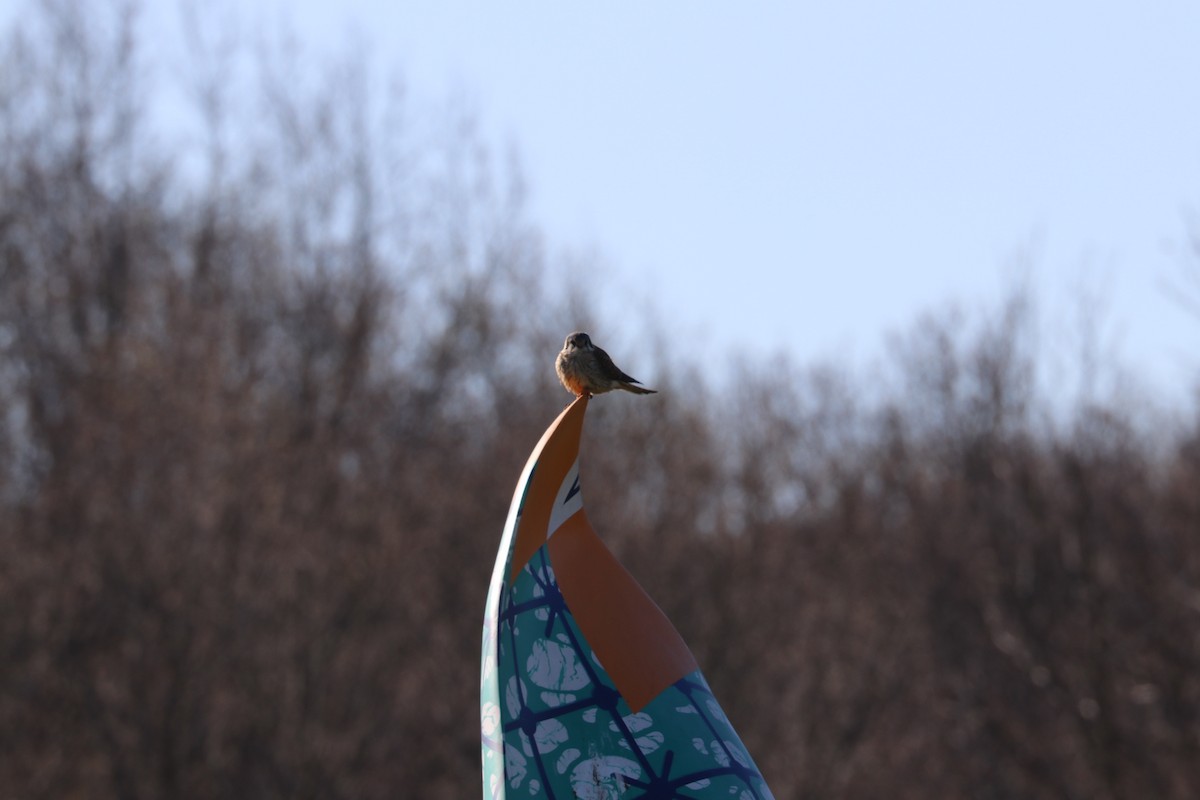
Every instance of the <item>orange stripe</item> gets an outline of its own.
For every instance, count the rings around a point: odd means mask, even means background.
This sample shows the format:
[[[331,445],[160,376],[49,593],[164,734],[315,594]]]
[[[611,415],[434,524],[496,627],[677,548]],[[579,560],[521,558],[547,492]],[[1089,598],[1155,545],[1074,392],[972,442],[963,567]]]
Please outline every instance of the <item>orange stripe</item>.
[[[665,615],[599,539],[582,509],[567,520],[549,540],[548,551],[560,590],[582,633],[632,711],[637,712],[669,686],[698,668],[695,658]]]
[[[514,582],[520,571],[546,541],[552,507],[560,487],[578,454],[583,422],[588,402],[587,396],[581,396],[571,403],[547,429],[531,457],[537,461],[525,498],[513,547],[508,582]]]

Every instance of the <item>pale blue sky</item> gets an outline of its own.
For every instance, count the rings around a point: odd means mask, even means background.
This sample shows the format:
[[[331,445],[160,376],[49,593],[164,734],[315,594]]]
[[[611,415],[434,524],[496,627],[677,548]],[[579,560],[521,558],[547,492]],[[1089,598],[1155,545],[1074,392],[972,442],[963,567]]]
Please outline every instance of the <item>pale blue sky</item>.
[[[949,2],[729,3],[665,1],[588,3],[367,0],[262,2],[267,19],[286,17],[307,44],[337,54],[352,33],[367,41],[380,70],[400,69],[414,93],[430,99],[465,92],[492,139],[518,147],[531,193],[531,215],[546,231],[552,250],[597,248],[617,275],[603,280],[606,328],[622,330],[621,294],[650,295],[669,321],[717,349],[788,350],[803,362],[847,352],[864,364],[920,313],[957,299],[972,309],[1003,292],[1015,263],[1023,262],[1040,297],[1044,340],[1069,350],[1076,334],[1074,297],[1084,287],[1109,308],[1104,343],[1141,368],[1166,397],[1183,398],[1200,373],[1200,321],[1171,300],[1162,285],[1179,280],[1190,262],[1187,216],[1200,211],[1200,2]],[[178,25],[178,17],[155,6],[148,18]]]
[[[351,28],[366,32],[380,61],[402,68],[419,92],[468,91],[487,126],[519,146],[532,192],[532,211],[558,247],[597,246],[622,275],[616,286],[643,288],[672,320],[718,347],[789,349],[803,361],[848,349],[860,360],[877,353],[887,334],[952,298],[972,307],[1005,289],[1007,268],[1024,257],[1040,294],[1046,341],[1075,336],[1073,297],[1084,284],[1110,307],[1106,342],[1171,392],[1184,393],[1200,369],[1200,324],[1169,299],[1161,284],[1178,278],[1187,261],[1187,213],[1200,207],[1200,3],[1026,2],[702,3],[399,2],[289,3],[301,35],[332,45]]]

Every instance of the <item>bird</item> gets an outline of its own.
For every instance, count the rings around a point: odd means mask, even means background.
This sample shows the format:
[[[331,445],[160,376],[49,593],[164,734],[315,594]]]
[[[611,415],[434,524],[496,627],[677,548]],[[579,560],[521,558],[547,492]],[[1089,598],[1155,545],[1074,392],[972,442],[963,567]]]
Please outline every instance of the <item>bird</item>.
[[[653,394],[655,390],[636,385],[640,382],[620,370],[605,351],[593,344],[589,335],[583,332],[575,332],[567,336],[562,351],[558,354],[555,364],[556,372],[564,387],[574,395],[589,397],[618,389],[637,394]]]

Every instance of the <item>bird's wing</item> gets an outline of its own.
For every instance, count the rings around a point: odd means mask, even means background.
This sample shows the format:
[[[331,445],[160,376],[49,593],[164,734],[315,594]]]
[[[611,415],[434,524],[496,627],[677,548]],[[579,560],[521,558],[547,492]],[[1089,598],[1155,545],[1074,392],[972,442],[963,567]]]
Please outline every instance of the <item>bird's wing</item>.
[[[598,347],[594,347],[594,352],[597,363],[605,377],[612,380],[622,381],[630,383],[641,383],[620,370],[614,363],[609,355],[602,349]]]

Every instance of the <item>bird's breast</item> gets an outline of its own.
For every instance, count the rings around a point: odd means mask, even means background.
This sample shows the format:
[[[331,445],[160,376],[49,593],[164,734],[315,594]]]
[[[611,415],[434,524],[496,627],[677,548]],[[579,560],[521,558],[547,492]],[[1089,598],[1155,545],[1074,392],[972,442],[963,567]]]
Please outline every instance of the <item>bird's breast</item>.
[[[556,371],[560,380],[569,391],[577,395],[582,395],[588,392],[590,388],[587,379],[586,372],[582,367],[578,353],[562,351],[556,359]]]

